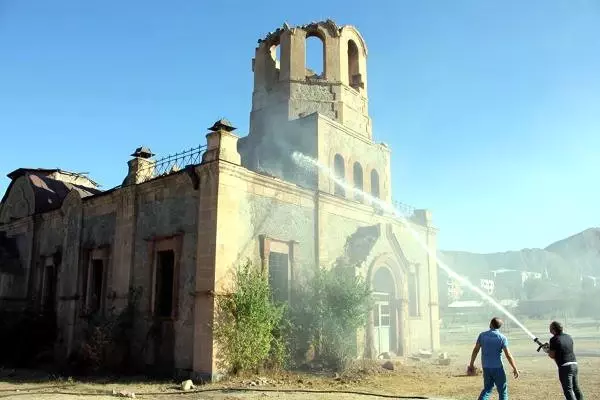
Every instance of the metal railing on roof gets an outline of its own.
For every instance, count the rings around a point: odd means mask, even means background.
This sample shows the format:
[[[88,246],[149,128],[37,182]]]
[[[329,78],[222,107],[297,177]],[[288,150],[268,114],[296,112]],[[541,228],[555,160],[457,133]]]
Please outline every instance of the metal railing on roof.
[[[413,217],[415,212],[416,208],[407,204],[395,200],[391,200],[394,207],[402,216],[406,218],[410,218]]]
[[[200,145],[184,151],[168,155],[156,160],[146,159],[147,165],[140,168],[137,172],[135,182],[140,183],[146,182],[153,179],[175,173],[191,165],[199,165],[202,161],[202,156],[206,149],[207,145]]]

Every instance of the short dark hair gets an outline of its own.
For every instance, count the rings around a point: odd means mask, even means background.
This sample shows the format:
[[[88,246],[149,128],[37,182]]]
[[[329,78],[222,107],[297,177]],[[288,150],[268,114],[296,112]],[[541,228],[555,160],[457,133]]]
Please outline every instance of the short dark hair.
[[[495,317],[491,319],[490,323],[490,327],[494,328],[492,329],[498,329],[502,327],[503,321],[500,319],[496,317]]]
[[[557,321],[552,321],[550,325],[550,328],[557,334],[562,334],[563,332],[563,328],[562,324]]]

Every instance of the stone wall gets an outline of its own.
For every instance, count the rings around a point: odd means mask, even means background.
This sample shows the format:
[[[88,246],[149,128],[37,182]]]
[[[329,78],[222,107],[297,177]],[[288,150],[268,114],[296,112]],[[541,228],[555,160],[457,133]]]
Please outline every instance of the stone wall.
[[[343,157],[345,164],[345,180],[351,187],[353,183],[353,167],[355,162],[360,163],[363,173],[363,192],[371,193],[371,171],[376,170],[379,177],[379,188],[380,198],[388,202],[391,201],[391,186],[390,153],[389,148],[358,136],[345,126],[319,115],[318,122],[318,160],[333,170],[334,158],[337,153]],[[319,180],[319,189],[329,193],[334,193],[334,182],[326,173],[322,173]],[[346,197],[351,198],[350,190],[346,190]]]
[[[315,266],[314,235],[314,205],[311,192],[289,183],[250,172],[240,167],[232,166],[220,174],[219,185],[218,249],[217,260],[217,286],[227,285],[227,276],[231,268],[248,259],[255,263],[260,263],[259,244],[259,234],[280,241],[297,241],[299,252],[293,257],[300,268]]]
[[[116,216],[114,212],[108,213],[110,214],[84,216],[83,222],[82,243],[85,248],[92,248],[109,245],[113,244],[116,221]]]
[[[64,226],[62,217],[59,210],[39,215],[36,225],[37,250],[36,258],[45,256],[49,256],[62,247],[62,244],[64,236]]]
[[[319,197],[319,255],[320,265],[324,267],[331,265],[339,257],[343,254],[345,244],[349,236],[356,232],[359,227],[378,223],[378,219],[371,207],[357,203],[353,204],[333,196],[322,193]]]
[[[254,173],[242,167],[226,163],[219,163],[216,249],[214,265],[214,287],[217,294],[230,289],[235,267],[248,260],[261,268],[261,238],[284,242],[295,241],[291,266],[292,274],[297,277],[304,268],[312,268],[315,264],[314,241],[314,201],[312,193],[295,185],[270,177]],[[209,372],[213,377],[219,375],[217,347],[213,345],[213,356],[210,362],[197,360],[199,365],[213,370]],[[197,357],[207,357],[206,352]],[[210,371],[198,371],[206,374]],[[200,337],[212,340],[212,334],[210,338]]]
[[[160,242],[161,238],[167,238],[177,234],[182,234],[182,244],[179,263],[178,292],[177,318],[172,323],[174,367],[178,369],[192,369],[193,325],[193,298],[196,260],[198,193],[193,188],[190,180],[184,172],[138,185],[136,224],[135,228],[134,259],[131,271],[131,284],[134,288],[139,287],[143,288],[139,304],[139,317],[136,330],[140,345],[144,344],[148,345],[148,335],[152,326],[151,307],[153,276],[152,254],[150,248],[152,241]],[[155,360],[151,350],[146,348],[146,363],[155,364],[160,360]]]
[[[25,218],[6,225],[2,225],[2,230],[9,239],[13,239],[19,254],[19,266],[16,265],[8,271],[0,272],[0,306],[4,309],[22,309],[26,304],[28,289],[30,282],[31,260],[31,252],[33,236],[33,218]]]
[[[393,225],[393,233],[408,260],[415,263],[418,274],[419,316],[409,316],[409,350],[415,352],[421,349],[439,349],[439,316],[437,282],[437,263],[435,262],[436,244],[435,234],[432,228],[412,224],[409,230],[399,223]],[[431,253],[427,252],[423,246],[429,246]],[[417,240],[413,235],[417,235],[421,239]]]
[[[336,119],[337,115],[334,91],[333,85],[325,83],[306,83],[290,82],[289,108],[288,113],[290,119],[294,119],[317,112],[332,119]]]

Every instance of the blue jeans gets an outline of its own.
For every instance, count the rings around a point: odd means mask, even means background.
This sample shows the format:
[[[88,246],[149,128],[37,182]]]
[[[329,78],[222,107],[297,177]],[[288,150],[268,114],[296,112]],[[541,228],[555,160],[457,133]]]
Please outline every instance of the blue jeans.
[[[483,368],[484,387],[478,399],[479,400],[488,400],[493,390],[494,386],[497,388],[499,395],[499,400],[508,400],[507,380],[505,372],[503,368]]]
[[[583,395],[579,387],[578,382],[578,368],[577,364],[573,364],[565,366],[559,366],[559,378],[563,389],[564,395],[566,400],[583,400]]]

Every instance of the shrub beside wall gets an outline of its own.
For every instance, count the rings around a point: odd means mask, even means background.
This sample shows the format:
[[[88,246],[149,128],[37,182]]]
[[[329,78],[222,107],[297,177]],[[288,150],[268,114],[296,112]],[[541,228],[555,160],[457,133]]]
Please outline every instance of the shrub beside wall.
[[[338,265],[330,269],[319,269],[301,283],[293,282],[290,303],[285,306],[274,304],[268,282],[264,273],[249,262],[237,268],[232,292],[217,297],[217,315],[215,323],[215,336],[220,350],[221,366],[231,373],[254,372],[262,367],[277,368],[284,365],[288,367],[301,367],[313,361],[328,369],[343,370],[349,361],[357,355],[356,340],[357,330],[365,324],[371,305],[371,295],[368,284],[354,274],[354,268]]]

